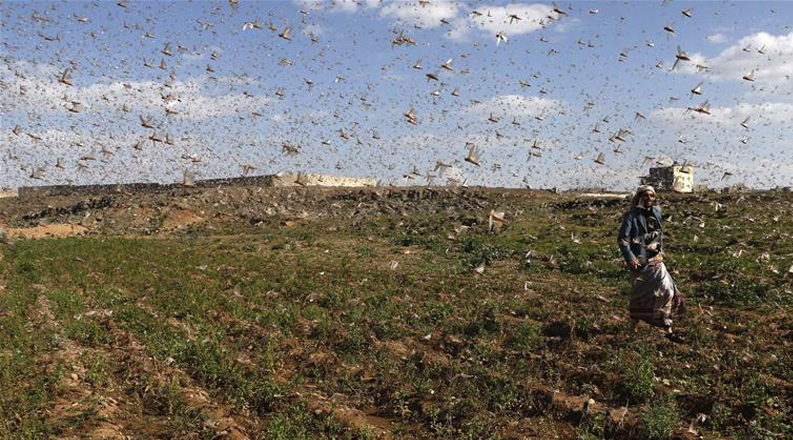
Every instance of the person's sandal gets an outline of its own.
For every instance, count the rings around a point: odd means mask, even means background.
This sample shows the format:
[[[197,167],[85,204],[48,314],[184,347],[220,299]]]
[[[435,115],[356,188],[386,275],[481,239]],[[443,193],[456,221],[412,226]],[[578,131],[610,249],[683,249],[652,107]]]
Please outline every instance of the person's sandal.
[[[665,337],[672,342],[677,343],[683,343],[686,341],[683,337],[676,333],[672,332],[665,333]]]

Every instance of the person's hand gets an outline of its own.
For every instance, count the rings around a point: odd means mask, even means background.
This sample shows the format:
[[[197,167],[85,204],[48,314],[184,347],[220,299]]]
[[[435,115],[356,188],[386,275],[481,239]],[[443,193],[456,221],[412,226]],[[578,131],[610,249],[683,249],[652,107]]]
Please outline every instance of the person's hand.
[[[640,267],[640,263],[638,259],[634,258],[635,259],[630,260],[628,264],[631,269],[634,270],[638,269]]]

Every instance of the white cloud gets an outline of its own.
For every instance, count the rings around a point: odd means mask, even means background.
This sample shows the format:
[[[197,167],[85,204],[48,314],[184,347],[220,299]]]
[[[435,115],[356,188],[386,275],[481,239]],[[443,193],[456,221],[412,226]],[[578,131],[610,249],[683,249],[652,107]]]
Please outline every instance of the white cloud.
[[[468,41],[470,36],[470,32],[473,26],[467,17],[457,17],[452,23],[451,28],[446,34],[447,37],[455,41],[461,42],[464,41]]]
[[[787,153],[793,146],[784,135],[793,120],[793,104],[780,102],[770,102],[754,104],[744,102],[729,106],[711,107],[709,116],[688,111],[683,107],[668,107],[653,111],[648,118],[648,123],[657,124],[657,135],[652,139],[664,152],[681,161],[685,160],[696,165],[696,183],[704,183],[715,187],[740,183],[755,187],[769,187],[790,182],[790,174],[785,172],[793,165]],[[732,172],[734,176],[722,179],[724,170]],[[747,128],[740,126],[749,117]],[[682,138],[686,143],[680,143]]]
[[[334,0],[330,3],[332,3],[332,8],[335,10],[341,11],[349,13],[355,12],[358,8],[359,4],[356,0]]]
[[[500,95],[478,104],[473,104],[465,109],[467,112],[485,115],[492,114],[497,117],[530,116],[534,116],[547,115],[553,111],[560,110],[564,107],[564,102],[558,100],[533,96],[515,95]]]
[[[426,4],[420,4],[419,2],[393,1],[383,7],[380,11],[380,16],[385,17],[394,17],[399,21],[407,24],[420,26],[424,28],[434,28],[441,25],[441,19],[450,20],[456,17],[459,9],[459,4],[447,1],[433,1]]]
[[[293,0],[296,6],[303,10],[307,10],[309,11],[322,9],[326,6],[326,2],[319,0]]]
[[[699,53],[690,54],[691,62],[681,64],[680,71],[703,76],[713,80],[741,81],[743,76],[751,71],[755,72],[755,83],[758,87],[769,86],[779,86],[772,91],[793,90],[793,82],[791,78],[793,74],[793,31],[786,35],[776,36],[763,32],[744,37],[735,44],[725,49],[715,57],[709,58]],[[701,71],[696,68],[696,64],[704,65],[709,68],[705,71]]]
[[[395,0],[388,2],[377,0],[338,0],[331,2],[325,2],[313,0],[294,0],[297,5],[303,9],[355,13],[363,6],[370,9],[380,7],[379,12],[380,17],[393,19],[404,25],[411,25],[431,29],[444,25],[443,20],[452,25],[445,36],[456,41],[465,41],[469,39],[471,28],[493,36],[500,32],[505,32],[508,36],[526,34],[543,28],[552,23],[557,23],[558,31],[563,32],[581,21],[577,19],[568,19],[558,22],[560,16],[549,5],[516,3],[508,6],[494,6],[480,5],[476,7],[477,14],[460,15],[460,11],[470,9],[466,4],[448,0],[433,0],[426,2]]]
[[[651,113],[651,117],[656,117],[669,122],[677,122],[689,120],[694,120],[704,123],[733,126],[737,128],[742,121],[748,117],[753,121],[751,125],[757,125],[761,123],[776,124],[790,124],[793,119],[793,104],[783,103],[774,103],[755,104],[743,103],[732,106],[709,108],[710,115],[703,115],[691,112],[684,107],[668,107],[656,110]]]
[[[321,25],[317,24],[309,24],[305,26],[304,26],[301,32],[305,35],[310,35],[319,36],[324,34],[325,30]]]
[[[359,7],[364,6],[368,8],[372,8],[376,6],[380,3],[380,0],[304,0],[292,0],[300,9],[311,11],[318,10],[325,10],[331,12],[337,12],[354,13],[358,11]]]
[[[105,117],[113,115],[123,116],[122,107],[126,105],[130,113],[144,116],[163,115],[166,107],[178,112],[178,118],[202,119],[224,117],[259,110],[271,101],[269,97],[258,95],[247,96],[242,93],[230,93],[209,96],[204,89],[208,77],[202,76],[189,78],[166,85],[151,81],[119,81],[107,83],[95,83],[81,87],[77,81],[71,86],[57,82],[54,75],[46,68],[41,76],[42,69],[29,63],[16,66],[32,67],[33,74],[18,75],[0,66],[0,80],[10,86],[9,90],[27,90],[22,94],[12,97],[5,93],[0,101],[0,107],[9,111],[27,112],[41,116],[48,115],[69,115],[79,120],[81,114],[91,114]],[[219,77],[219,82],[234,84],[248,84],[252,79],[244,77]],[[79,114],[70,113],[71,101],[77,101],[83,106]],[[166,103],[162,95],[171,95],[177,100]]]
[[[181,56],[186,60],[191,61],[195,61],[202,60],[206,57],[204,53],[185,53]]]
[[[471,17],[471,21],[477,28],[493,35],[503,31],[507,36],[524,34],[533,32],[543,28],[559,17],[550,6],[541,4],[521,4],[517,3],[504,7],[496,6],[492,7],[484,6],[476,9],[484,15]],[[513,15],[518,16],[520,20],[509,17]]]
[[[725,34],[721,33],[715,33],[717,34],[708,35],[705,40],[709,43],[714,44],[719,44],[724,42],[727,41],[727,37]]]
[[[9,173],[3,176],[3,181],[12,185],[49,184],[61,184],[71,182],[82,184],[103,181],[127,182],[134,181],[159,180],[150,175],[151,170],[166,163],[170,166],[183,168],[189,166],[190,162],[179,157],[185,150],[181,148],[157,148],[157,154],[151,154],[153,147],[151,142],[146,142],[143,147],[149,154],[134,154],[139,152],[131,148],[137,141],[147,139],[147,134],[141,130],[131,129],[124,134],[112,136],[98,132],[88,132],[64,131],[56,129],[32,130],[42,140],[34,140],[26,135],[18,136],[11,134],[2,140],[19,159],[15,161],[18,166],[9,167]],[[32,168],[43,168],[45,172],[42,180],[35,180],[28,177]],[[56,168],[55,163],[62,160],[63,168]],[[179,145],[185,148],[187,143],[179,139]],[[93,160],[78,160],[86,156],[92,156]],[[88,167],[83,169],[77,166],[78,162]],[[102,148],[110,153],[101,153]]]
[[[563,33],[579,27],[582,23],[581,19],[577,18],[569,18],[561,21],[557,21],[555,26],[554,31],[558,33]]]

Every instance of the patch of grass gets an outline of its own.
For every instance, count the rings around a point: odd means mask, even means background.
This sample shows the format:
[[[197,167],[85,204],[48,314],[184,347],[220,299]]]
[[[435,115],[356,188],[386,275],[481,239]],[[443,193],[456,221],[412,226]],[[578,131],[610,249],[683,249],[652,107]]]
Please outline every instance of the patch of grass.
[[[541,333],[541,327],[538,323],[528,319],[522,319],[517,325],[510,329],[507,343],[512,347],[518,350],[530,351],[534,347]]]
[[[434,235],[406,235],[397,236],[393,239],[393,243],[399,246],[417,246],[431,250],[441,243],[440,238]]]
[[[35,325],[35,317],[31,315],[38,297],[25,286],[37,277],[28,277],[29,271],[15,272],[15,264],[7,265],[2,260],[5,255],[0,255],[0,286],[7,280],[5,290],[0,288],[0,439],[29,439],[52,438],[55,434],[54,427],[43,411],[53,400],[61,388],[63,376],[62,364],[54,364],[46,371],[38,367],[38,359],[54,350],[56,345],[53,335],[42,326]],[[14,272],[6,279],[6,270]]]
[[[322,440],[326,439],[353,440],[372,440],[376,437],[364,426],[357,430],[349,430],[327,416],[311,414],[302,404],[293,404],[272,415],[263,431],[261,438],[272,440]]]
[[[23,278],[27,281],[32,282],[36,282],[40,280],[41,276],[41,272],[37,266],[37,265],[30,261],[22,261],[16,266],[15,270],[17,275]]]
[[[146,413],[157,416],[166,418],[171,429],[175,432],[183,432],[204,433],[200,438],[212,439],[213,433],[203,428],[200,409],[190,405],[184,395],[183,386],[185,385],[179,377],[169,377],[164,380],[158,380],[147,374],[136,377],[135,386],[135,395]]]
[[[495,237],[471,235],[467,235],[461,241],[459,246],[462,253],[467,254],[466,260],[467,264],[471,269],[482,264],[489,265],[495,261],[512,255],[512,251],[503,245],[497,242]]]
[[[712,301],[717,304],[740,307],[750,307],[754,308],[763,303],[769,294],[770,286],[763,282],[749,278],[736,278],[738,279],[724,280],[718,280],[702,283],[693,290],[693,295],[703,297]]]
[[[753,438],[764,440],[783,437],[787,438],[793,431],[793,424],[788,416],[792,410],[788,399],[773,394],[774,385],[758,374],[750,374],[741,388],[745,403],[738,408],[739,412],[748,423],[744,426],[744,431]]]
[[[76,414],[71,414],[52,422],[54,432],[61,434],[71,430],[84,432],[97,425],[96,416],[98,411],[95,405],[91,405],[86,408],[82,409]]]
[[[178,352],[175,358],[180,364],[184,365],[195,378],[206,387],[220,390],[229,401],[240,405],[245,404],[252,410],[259,413],[265,413],[271,409],[280,390],[276,384],[235,361],[236,356],[229,352],[217,338],[200,341],[190,341],[183,345],[182,351]]]
[[[373,246],[367,245],[362,245],[357,247],[356,251],[358,256],[362,258],[373,258],[377,256],[377,252]]]
[[[110,341],[110,337],[105,328],[100,325],[97,321],[86,317],[79,320],[73,319],[66,320],[65,330],[67,337],[82,345],[90,347],[97,347],[106,344]]]
[[[98,353],[93,353],[85,352],[81,359],[81,363],[86,366],[85,379],[94,389],[102,389],[110,384],[110,374],[113,374],[109,371],[108,361],[105,355]]]
[[[51,402],[57,391],[63,373],[63,369],[56,369],[53,373],[36,377],[22,373],[16,377],[12,384],[5,380],[0,391],[0,439],[17,439],[34,440],[42,438],[51,438],[55,433],[55,428],[50,420],[38,413]],[[0,364],[0,369],[5,369],[6,365]],[[14,386],[9,389],[5,386]]]
[[[185,372],[191,384],[205,388],[216,401],[252,419],[260,438],[364,439],[371,433],[339,426],[333,415],[315,414],[288,396],[342,396],[352,406],[396,419],[391,434],[438,439],[520,437],[603,439],[602,422],[590,414],[578,425],[544,407],[542,397],[527,392],[527,382],[538,382],[569,394],[587,393],[608,407],[642,408],[643,438],[662,437],[675,412],[673,403],[661,404],[655,374],[671,380],[684,418],[701,411],[709,414],[718,435],[757,439],[790,437],[791,406],[785,389],[771,384],[793,381],[785,338],[793,328],[785,314],[790,280],[768,269],[787,269],[792,245],[778,241],[766,259],[768,228],[789,229],[789,203],[775,210],[782,220],[773,222],[760,206],[721,210],[716,217],[701,196],[676,199],[667,210],[676,220],[668,225],[668,268],[690,300],[689,317],[675,322],[685,342],[673,345],[642,325],[636,335],[624,333],[626,304],[619,288],[630,289],[613,240],[623,206],[574,201],[561,210],[530,201],[518,209],[505,206],[510,224],[499,234],[485,233],[480,213],[409,215],[328,219],[325,223],[299,222],[285,229],[276,221],[249,228],[226,223],[221,237],[213,232],[150,240],[95,237],[16,242],[1,246],[0,280],[7,288],[0,293],[0,438],[47,438],[59,435],[42,415],[60,387],[58,367],[45,371],[31,367],[56,349],[52,337],[32,323],[30,310],[37,311],[36,296],[45,293],[68,338],[86,347],[87,383],[99,393],[116,384],[116,366],[105,355],[110,322],[134,336],[148,354]],[[157,414],[145,413],[144,417],[168,417],[169,436],[212,436],[180,400],[178,385],[132,377],[152,394],[144,397]],[[576,338],[542,337],[543,330],[553,323],[575,324]],[[84,312],[108,308],[114,312],[107,320],[86,316]],[[469,231],[447,240],[454,224],[470,225]],[[691,227],[689,216],[707,218],[708,228]],[[485,273],[474,275],[468,269],[485,263]],[[740,259],[729,255],[737,248],[746,248]],[[571,230],[581,238],[581,244],[570,243]],[[387,267],[390,259],[400,262],[394,271]],[[408,255],[399,246],[419,247]],[[534,250],[527,266],[523,256]],[[742,221],[747,214],[757,222]]]
[[[601,412],[591,412],[584,416],[575,430],[576,440],[602,440],[605,435],[606,414]]]
[[[625,363],[624,378],[623,384],[625,396],[631,402],[639,403],[646,402],[654,396],[655,392],[655,366],[650,358],[642,355],[637,357],[633,357]]]
[[[643,435],[650,440],[665,440],[671,438],[674,430],[680,422],[680,420],[675,403],[671,396],[664,395],[657,399],[655,399],[643,408],[639,416],[639,420]]]

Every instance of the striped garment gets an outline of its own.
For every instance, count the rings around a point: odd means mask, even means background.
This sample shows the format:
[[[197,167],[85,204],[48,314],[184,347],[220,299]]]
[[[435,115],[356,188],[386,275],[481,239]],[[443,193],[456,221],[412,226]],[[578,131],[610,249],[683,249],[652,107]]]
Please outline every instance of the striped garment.
[[[644,321],[653,326],[667,328],[672,325],[672,318],[683,313],[684,309],[684,298],[681,292],[677,289],[671,276],[662,262],[655,264],[649,264],[636,270],[630,271],[633,287],[630,298],[629,309],[631,318]]]

